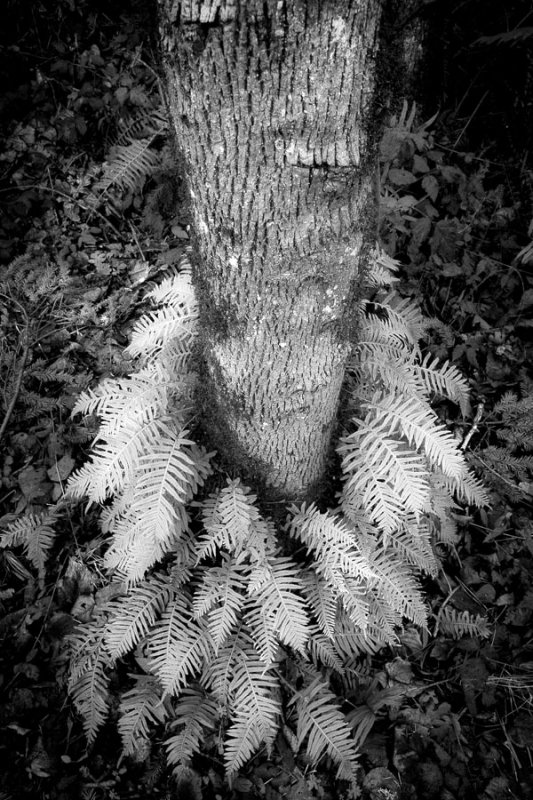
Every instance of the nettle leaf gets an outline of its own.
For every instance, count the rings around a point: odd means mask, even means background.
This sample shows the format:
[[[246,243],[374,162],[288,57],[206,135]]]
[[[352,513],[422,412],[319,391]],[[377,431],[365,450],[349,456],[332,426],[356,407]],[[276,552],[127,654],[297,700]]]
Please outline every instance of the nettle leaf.
[[[406,169],[393,167],[388,170],[387,176],[391,183],[400,186],[408,185],[415,182],[417,180],[416,176]]]

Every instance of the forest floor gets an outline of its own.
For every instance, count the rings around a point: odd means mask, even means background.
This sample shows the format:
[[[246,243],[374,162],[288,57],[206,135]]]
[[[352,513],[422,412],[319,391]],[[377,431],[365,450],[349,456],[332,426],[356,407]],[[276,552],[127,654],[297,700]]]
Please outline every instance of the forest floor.
[[[522,168],[511,160],[502,163],[456,141],[467,120],[452,114],[425,127],[406,102],[386,131],[380,149],[382,246],[403,264],[401,293],[418,300],[428,315],[437,318],[426,347],[437,356],[450,359],[467,377],[472,389],[472,417],[463,421],[444,402],[437,410],[465,445],[470,463],[491,491],[491,508],[458,512],[460,537],[442,554],[443,572],[425,586],[434,625],[430,633],[407,626],[397,648],[384,651],[363,665],[372,678],[366,701],[374,722],[361,748],[361,777],[364,797],[414,800],[533,799],[533,321],[533,253],[530,197],[522,191]],[[11,34],[0,50],[0,79],[6,90],[0,103],[0,318],[0,531],[26,514],[44,510],[61,497],[68,476],[86,457],[93,428],[69,414],[79,393],[107,376],[126,374],[132,363],[123,355],[133,324],[146,307],[146,288],[178,260],[189,240],[179,192],[172,170],[172,151],[153,54],[142,37],[147,21],[135,9],[110,17],[94,3],[45,3],[36,18],[31,4],[8,3],[7,28]],[[121,756],[119,736],[110,723],[90,751],[66,693],[65,637],[90,614],[91,584],[84,583],[84,565],[98,568],[99,531],[93,510],[77,508],[50,541],[50,561],[41,564],[39,552],[0,548],[0,800],[166,797],[168,777],[162,756],[137,765]],[[330,798],[342,793],[325,770],[308,770],[280,737],[274,758],[260,752],[231,790],[224,786],[220,761],[206,757],[202,762],[204,797]],[[449,630],[447,608],[459,619],[463,610],[487,620],[488,636],[475,629]]]

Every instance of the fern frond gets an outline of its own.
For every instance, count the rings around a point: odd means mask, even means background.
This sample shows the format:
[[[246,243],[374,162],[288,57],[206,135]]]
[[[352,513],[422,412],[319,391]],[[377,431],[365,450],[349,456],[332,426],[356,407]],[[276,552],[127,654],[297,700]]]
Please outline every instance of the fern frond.
[[[88,415],[95,414],[100,417],[99,431],[96,440],[116,437],[124,427],[128,428],[135,424],[142,425],[163,414],[168,404],[168,388],[171,384],[170,374],[159,365],[153,364],[128,377],[116,379],[108,379],[93,389],[87,390],[81,394],[72,411],[72,415],[81,414]]]
[[[0,535],[0,549],[22,546],[24,554],[37,570],[40,578],[44,578],[47,558],[50,550],[55,540],[56,534],[54,527],[60,512],[57,507],[37,514],[27,514],[9,523]]]
[[[198,314],[195,308],[176,306],[163,307],[151,312],[146,312],[135,325],[132,334],[131,340],[126,352],[133,357],[141,355],[146,359],[152,357],[160,351],[163,346],[168,346],[171,342],[174,348],[178,347],[181,354],[185,357],[190,354],[196,333]]]
[[[256,498],[247,487],[242,485],[239,479],[233,480],[227,479],[227,485],[218,492],[211,495],[202,505],[203,522],[205,531],[199,538],[198,559],[209,557],[214,557],[219,549],[223,549],[236,556],[247,547],[252,529],[260,520],[260,514],[254,503]]]
[[[130,590],[125,597],[113,601],[110,608],[111,617],[107,625],[105,640],[108,651],[114,661],[133,649],[147,633],[150,628],[174,595],[174,590],[167,576],[154,574],[150,579]]]
[[[365,580],[375,577],[367,560],[360,551],[355,533],[342,519],[327,512],[320,512],[313,503],[307,508],[304,504],[300,509],[292,507],[293,516],[289,528],[290,534],[302,540],[313,553],[315,570],[340,592],[344,590],[343,579],[344,575]]]
[[[162,617],[153,628],[148,642],[149,668],[159,679],[165,691],[163,697],[172,694],[176,694],[186,686],[189,677],[200,673],[204,664],[214,657],[212,647],[206,628],[193,618],[190,603],[182,591],[168,606]]]
[[[425,394],[425,387],[423,381],[416,372],[415,367],[418,355],[414,350],[412,356],[397,356],[399,348],[372,342],[362,342],[355,353],[359,356],[359,360],[350,366],[351,371],[359,384],[355,394],[358,400],[367,400],[368,388],[371,387],[375,390],[377,386],[385,393],[400,393],[405,396],[412,395],[418,397]]]
[[[151,290],[147,295],[155,304],[166,305],[178,310],[184,309],[189,314],[195,313],[197,309],[197,304],[195,291],[192,283],[190,263],[187,257],[184,257],[180,265],[179,272],[173,275],[167,277]]]
[[[264,663],[258,658],[253,649],[242,650],[235,664],[230,690],[232,698],[232,722],[227,731],[227,737],[224,749],[224,757],[227,775],[230,779],[246,762],[261,744],[265,744],[269,752],[277,733],[281,711],[277,679],[272,671],[265,669]]]
[[[389,307],[379,303],[362,300],[361,338],[363,342],[382,343],[399,348],[414,347],[418,340],[408,323],[403,321],[400,316],[394,315]]]
[[[427,353],[422,362],[415,367],[415,371],[423,379],[427,392],[446,397],[459,405],[462,415],[467,417],[470,407],[469,396],[470,392],[468,382],[454,365],[447,361],[441,363],[438,358],[432,358],[431,353]]]
[[[142,520],[134,512],[116,522],[113,531],[113,537],[110,545],[104,556],[104,565],[107,570],[114,575],[115,580],[119,580],[132,586],[144,579],[148,570],[160,561],[167,555],[170,544],[170,539],[158,540],[153,535],[147,536]],[[176,530],[176,540],[180,531]]]
[[[325,579],[316,574],[315,570],[307,569],[302,576],[303,591],[309,602],[311,608],[315,615],[321,629],[329,638],[333,638],[335,626],[337,610],[337,594]]]
[[[267,565],[268,578],[257,592],[255,598],[263,613],[282,642],[298,651],[303,653],[309,635],[308,618],[305,604],[300,595],[303,589],[297,566],[290,558],[278,556],[270,559]]]
[[[401,612],[388,601],[383,593],[376,591],[373,595],[369,604],[368,624],[363,633],[381,648],[387,645],[398,645],[398,634],[402,626],[403,620]]]
[[[446,604],[439,612],[436,618],[435,635],[440,632],[453,638],[458,639],[465,635],[475,637],[488,638],[491,632],[490,627],[486,618],[480,615],[473,615],[466,611],[459,611]]]
[[[193,601],[193,612],[196,619],[207,615],[207,624],[216,654],[220,647],[229,637],[236,627],[243,610],[244,600],[244,593],[246,586],[245,572],[249,570],[231,559],[229,555],[222,553],[223,565],[220,567],[204,568],[201,581],[196,589]]]
[[[395,292],[389,292],[381,302],[375,301],[362,300],[361,304],[364,316],[361,323],[362,329],[362,340],[376,341],[375,337],[391,344],[416,348],[420,339],[426,330],[430,322],[421,312],[417,304],[407,298],[402,298]]]
[[[352,518],[354,513],[362,509],[366,510],[370,520],[378,526],[387,535],[396,527],[407,510],[398,495],[390,485],[376,476],[369,470],[365,470],[358,473],[354,473],[349,481],[345,485],[342,498],[342,509],[348,518]],[[364,491],[362,496],[360,490]]]
[[[357,761],[358,757],[350,729],[343,714],[338,707],[335,695],[323,684],[316,682],[298,695],[296,701],[297,721],[297,740],[300,747],[307,740],[306,751],[309,758],[315,765],[326,754],[338,765],[337,775],[340,779],[344,779],[355,782],[358,766]]]
[[[320,667],[325,666],[334,670],[339,674],[344,673],[344,665],[338,653],[332,640],[322,634],[317,626],[311,626],[311,633],[307,644],[309,655],[314,664]]]
[[[103,179],[97,182],[93,188],[93,192],[96,196],[96,201],[99,202],[111,187],[115,186],[133,191],[142,186],[147,178],[160,168],[161,163],[159,154],[150,148],[156,135],[132,141],[128,144],[115,146],[112,150],[105,166]]]
[[[390,550],[385,548],[374,540],[367,538],[362,544],[372,572],[376,577],[369,581],[369,587],[376,597],[382,597],[391,607],[395,611],[408,618],[421,627],[426,627],[427,619],[427,610],[422,600],[420,589],[413,576],[411,568]]]
[[[146,452],[154,449],[162,438],[172,438],[173,432],[163,419],[152,419],[140,424],[138,420],[127,418],[114,436],[109,436],[107,440],[98,442],[93,449],[93,454],[89,462],[71,476],[67,484],[67,496],[80,499],[85,496],[94,502],[99,503],[120,492],[133,481],[140,459]]]
[[[248,651],[253,645],[251,638],[245,633],[242,623],[238,629],[219,650],[217,656],[205,664],[200,679],[202,686],[212,693],[221,708],[226,709],[229,705],[231,697],[231,688],[234,670],[234,666],[240,658],[243,651]]]
[[[369,595],[367,582],[360,579],[345,577],[343,584],[343,589],[339,596],[342,606],[346,611],[353,624],[366,636],[369,622]]]
[[[506,392],[494,408],[494,412],[501,415],[501,424],[497,429],[498,438],[514,448],[520,448],[524,450],[533,450],[533,392],[529,391],[521,400],[512,392]]]
[[[354,665],[358,657],[365,654],[375,654],[382,648],[383,644],[381,637],[376,638],[368,628],[368,627],[362,632],[359,627],[354,625],[347,612],[341,604],[338,612],[337,617],[334,641],[335,648],[346,665]]]
[[[135,755],[143,752],[143,743],[149,740],[151,726],[164,723],[169,715],[169,706],[161,700],[161,688],[153,676],[135,675],[136,685],[121,696],[120,702],[118,728],[121,738],[124,755]]]
[[[351,367],[360,384],[367,383],[369,377],[374,387],[379,380],[385,393],[391,392],[405,396],[409,394],[419,397],[428,397],[438,395],[446,397],[459,405],[464,417],[469,413],[469,388],[467,382],[453,365],[448,362],[441,363],[429,353],[420,362],[417,349],[410,351],[406,348],[380,342],[368,342],[362,341],[357,344],[356,353],[359,359]]]
[[[123,115],[119,121],[118,125],[119,129],[116,144],[124,145],[129,143],[134,140],[157,136],[163,134],[169,127],[168,118],[163,105],[160,107],[153,107],[145,108],[137,106],[126,117],[124,108],[121,110]]]
[[[110,680],[108,670],[112,663],[105,645],[106,624],[104,618],[97,618],[94,622],[84,624],[68,638],[71,654],[71,668],[68,684],[68,690],[72,697],[75,706],[82,717],[83,727],[89,743],[93,743],[100,728],[106,720],[110,702],[108,686]]]
[[[474,506],[485,507],[490,505],[490,497],[483,485],[464,464],[462,472],[457,476],[444,475],[444,479],[445,485],[450,494],[454,494],[458,500]]]
[[[400,265],[399,261],[389,256],[383,249],[378,246],[371,254],[369,262],[369,268],[365,274],[365,283],[368,288],[377,288],[389,286],[399,281],[399,277],[396,274],[399,269]]]
[[[445,475],[456,479],[463,475],[464,469],[464,460],[452,435],[439,421],[437,416],[427,403],[412,397],[405,398],[393,395],[385,396],[376,395],[372,401],[364,402],[369,414],[365,420],[370,427],[381,430],[388,435],[398,433],[406,438],[409,444],[422,449],[432,464],[442,470]]]
[[[188,430],[174,431],[169,425],[162,429],[163,435],[157,443],[138,458],[138,475],[135,485],[135,512],[146,528],[148,537],[151,533],[158,541],[174,543],[176,526],[180,531],[187,527],[188,519],[184,506],[192,497],[209,473],[210,467],[205,471],[203,465],[194,458],[192,449],[194,444],[188,437]],[[198,466],[204,471],[199,472]]]
[[[267,667],[271,665],[279,658],[280,645],[274,620],[271,615],[267,614],[256,597],[253,596],[246,601],[244,619],[247,629],[250,633],[255,647],[261,659]]]
[[[405,441],[384,435],[383,429],[377,425],[370,425],[366,422],[356,420],[359,429],[340,440],[338,451],[343,457],[342,468],[346,478],[341,507],[348,515],[358,508],[363,508],[370,520],[387,533],[397,527],[403,515],[409,512],[419,513],[427,506],[429,489],[426,465],[423,457],[410,449]]]
[[[402,526],[390,532],[386,540],[386,545],[394,549],[400,557],[408,563],[433,576],[437,575],[439,568],[431,546],[431,537],[427,520],[423,518],[418,520],[406,518]]]
[[[176,768],[189,764],[194,754],[200,751],[206,732],[214,729],[219,715],[217,705],[213,698],[196,688],[188,688],[180,695],[174,710],[174,719],[172,723],[172,730],[180,729],[177,733],[167,738],[164,744],[167,754],[168,763]]]

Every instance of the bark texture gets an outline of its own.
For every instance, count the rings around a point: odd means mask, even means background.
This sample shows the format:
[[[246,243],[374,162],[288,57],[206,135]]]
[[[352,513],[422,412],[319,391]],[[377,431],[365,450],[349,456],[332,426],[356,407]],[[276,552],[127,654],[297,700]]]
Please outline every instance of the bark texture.
[[[324,478],[346,364],[352,345],[354,308],[369,217],[373,218],[374,198],[366,131],[372,107],[374,65],[381,0],[202,0],[159,0],[161,40],[172,116],[190,195],[192,219],[198,253],[195,276],[200,306],[204,372],[202,379],[202,412],[212,443],[244,478],[269,488],[273,496],[295,499],[310,497]]]

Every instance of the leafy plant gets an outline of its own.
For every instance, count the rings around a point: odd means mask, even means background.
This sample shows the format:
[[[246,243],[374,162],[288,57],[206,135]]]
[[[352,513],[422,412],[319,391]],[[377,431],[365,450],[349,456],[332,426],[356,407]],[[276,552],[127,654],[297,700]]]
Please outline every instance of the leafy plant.
[[[482,448],[478,447],[470,456],[471,461],[484,473],[486,482],[493,487],[498,494],[516,502],[533,497],[533,393],[525,383],[523,396],[519,398],[514,392],[506,392],[495,405],[491,415],[485,421],[488,431],[494,430],[496,437],[502,444],[489,444]]]
[[[122,698],[119,725],[126,753],[146,754],[151,722],[166,724],[172,734],[166,744],[168,759],[178,772],[187,766],[208,732],[225,729],[224,761],[231,779],[261,745],[271,749],[283,716],[281,698],[288,693],[288,717],[297,747],[305,746],[313,763],[326,754],[338,764],[339,776],[355,781],[357,750],[348,724],[320,668],[342,675],[348,666],[355,669],[358,657],[394,642],[405,617],[425,628],[428,616],[416,576],[422,571],[434,574],[439,568],[432,549],[432,536],[449,541],[455,494],[470,503],[485,503],[486,495],[467,469],[456,442],[440,424],[428,401],[434,393],[445,394],[467,411],[467,385],[454,368],[421,356],[417,341],[429,323],[413,304],[384,289],[394,281],[397,264],[378,250],[368,279],[374,299],[362,301],[362,335],[352,362],[353,428],[340,442],[344,483],[339,508],[321,512],[314,505],[291,508],[285,530],[305,545],[307,556],[290,557],[274,523],[260,514],[250,490],[237,479],[200,501],[201,529],[192,524],[186,507],[209,473],[209,457],[188,438],[194,382],[193,346],[197,313],[186,261],[182,272],[168,278],[150,294],[162,306],[137,322],[129,351],[140,358],[139,371],[126,378],[110,380],[81,396],[73,411],[99,415],[101,423],[91,462],[70,477],[68,494],[105,504],[101,523],[110,541],[103,564],[122,585],[124,595],[96,610],[94,620],[73,635],[70,688],[91,742],[107,716],[110,676],[119,659],[133,653],[146,674],[135,674],[135,684]],[[302,686],[278,682],[281,667],[291,662]],[[456,630],[471,630],[475,623],[461,618]]]

